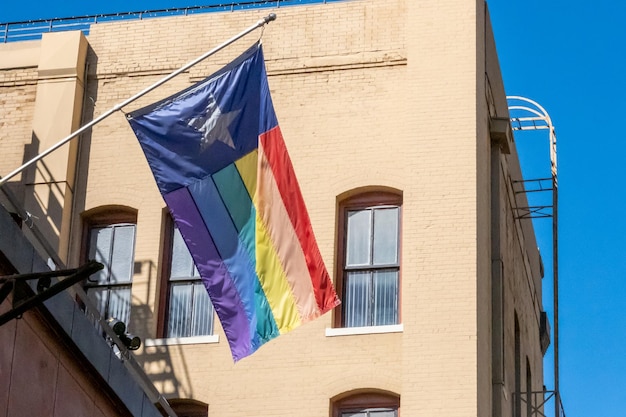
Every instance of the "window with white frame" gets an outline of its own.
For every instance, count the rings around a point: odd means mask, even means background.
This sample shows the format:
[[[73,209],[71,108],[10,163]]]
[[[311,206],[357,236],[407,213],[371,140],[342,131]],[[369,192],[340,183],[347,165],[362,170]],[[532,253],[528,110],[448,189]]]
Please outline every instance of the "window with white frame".
[[[104,319],[115,318],[128,324],[130,316],[132,282],[134,270],[134,253],[136,225],[129,221],[122,221],[107,223],[105,218],[99,216],[100,220],[89,223],[87,230],[87,259],[99,261],[105,267],[87,279],[84,286],[87,293],[98,309]]]
[[[342,275],[338,283],[342,299],[342,315],[340,323],[341,327],[359,327],[393,325],[399,323],[400,275],[400,235],[401,197],[391,193],[367,193],[352,198],[342,203],[340,228],[342,247],[341,255],[342,263],[341,267]]]
[[[214,312],[210,299],[179,230],[171,223],[171,246],[167,290],[165,338],[176,338],[209,335],[213,334]]]

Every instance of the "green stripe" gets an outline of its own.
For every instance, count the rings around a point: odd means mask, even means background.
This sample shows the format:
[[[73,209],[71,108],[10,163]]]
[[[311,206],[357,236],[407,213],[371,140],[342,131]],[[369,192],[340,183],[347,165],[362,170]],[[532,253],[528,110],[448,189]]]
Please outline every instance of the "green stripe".
[[[220,194],[238,232],[242,230],[250,218],[254,221],[255,216],[253,203],[242,179],[237,169],[234,164],[231,164],[214,174],[213,178],[216,184]]]
[[[232,219],[241,241],[254,270],[256,271],[256,251],[255,247],[256,211],[243,179],[234,163],[213,174],[213,179],[225,207]],[[264,342],[278,336],[279,330],[265,293],[257,277],[254,283],[254,292],[256,316],[256,331]]]
[[[256,226],[256,209],[254,206],[244,182],[235,164],[231,164],[213,175],[213,179],[224,204],[233,221],[239,237],[245,248],[252,265],[256,270],[255,230]]]

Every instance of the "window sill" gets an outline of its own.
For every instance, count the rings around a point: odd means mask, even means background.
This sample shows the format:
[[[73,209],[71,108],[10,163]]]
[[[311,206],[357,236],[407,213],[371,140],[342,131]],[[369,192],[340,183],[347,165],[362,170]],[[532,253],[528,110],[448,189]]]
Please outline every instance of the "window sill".
[[[179,345],[198,344],[202,344],[219,343],[219,335],[208,335],[206,336],[199,336],[189,337],[173,338],[151,339],[145,339],[144,344],[145,347],[153,347],[162,346]]]
[[[328,337],[340,336],[359,335],[371,334],[394,333],[398,333],[403,332],[403,324],[398,324],[394,325],[377,326],[357,327],[335,328],[325,328],[325,335]]]

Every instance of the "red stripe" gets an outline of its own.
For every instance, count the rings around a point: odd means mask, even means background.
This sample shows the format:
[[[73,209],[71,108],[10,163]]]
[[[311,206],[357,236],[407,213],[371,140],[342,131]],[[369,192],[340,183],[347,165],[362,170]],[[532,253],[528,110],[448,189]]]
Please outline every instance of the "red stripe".
[[[323,314],[336,306],[340,303],[325,266],[315,239],[310,220],[290,158],[288,154],[280,128],[276,127],[263,134],[259,138],[262,144],[264,152],[270,165],[285,206],[305,256],[307,265],[314,289],[317,304]]]

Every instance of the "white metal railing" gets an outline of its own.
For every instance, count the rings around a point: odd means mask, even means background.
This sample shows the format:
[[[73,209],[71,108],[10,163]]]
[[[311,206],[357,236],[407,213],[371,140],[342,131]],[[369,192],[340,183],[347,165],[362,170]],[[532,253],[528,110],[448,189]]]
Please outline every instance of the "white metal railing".
[[[15,22],[0,22],[0,43],[23,41],[40,39],[43,33],[76,30],[82,31],[88,36],[91,25],[106,22],[126,20],[140,20],[149,18],[188,15],[213,12],[242,10],[307,4],[336,2],[340,0],[251,0],[235,1],[213,0],[202,6],[196,6],[181,8],[174,8],[144,11],[102,14],[62,18],[58,18]]]

